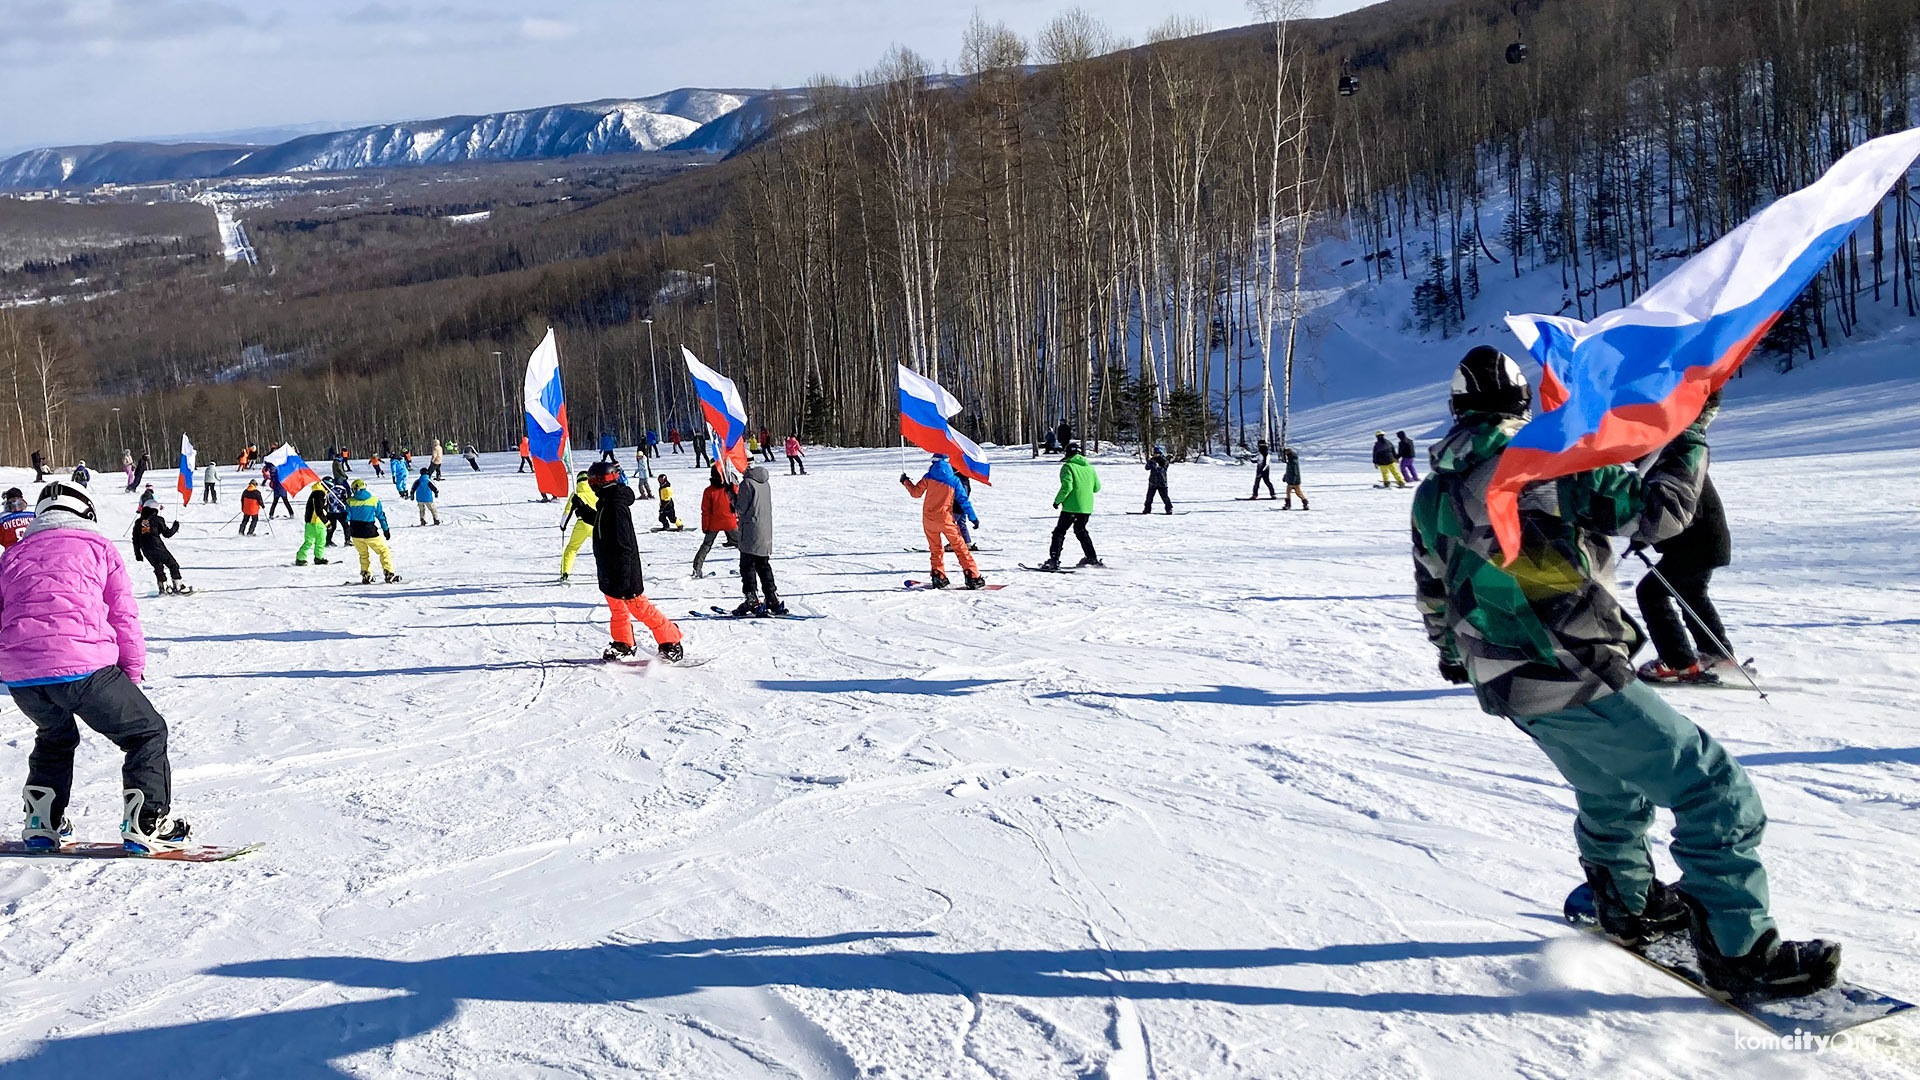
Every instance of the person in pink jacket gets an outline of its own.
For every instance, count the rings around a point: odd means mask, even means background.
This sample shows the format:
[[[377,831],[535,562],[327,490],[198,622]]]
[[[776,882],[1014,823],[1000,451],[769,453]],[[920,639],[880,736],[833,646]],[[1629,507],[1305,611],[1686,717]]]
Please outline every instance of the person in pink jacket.
[[[802,476],[806,474],[802,445],[795,434],[789,434],[784,443],[784,454],[789,464],[790,475],[797,473]]]
[[[138,855],[185,846],[191,826],[172,814],[167,724],[137,685],[145,674],[145,643],[125,561],[98,524],[96,511],[84,487],[59,481],[42,489],[34,518],[18,542],[0,554],[0,676],[18,708],[36,724],[36,739],[28,760],[23,839],[29,849],[54,850],[72,833],[65,812],[71,793],[74,754],[80,739],[76,717],[124,751],[122,842]]]

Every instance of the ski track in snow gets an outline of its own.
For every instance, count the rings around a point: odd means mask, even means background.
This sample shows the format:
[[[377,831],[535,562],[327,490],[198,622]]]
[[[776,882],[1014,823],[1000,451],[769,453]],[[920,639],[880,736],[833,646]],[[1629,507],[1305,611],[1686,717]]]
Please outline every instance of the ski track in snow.
[[[1043,555],[1056,463],[998,452],[997,484],[977,494],[994,594],[906,592],[900,580],[925,574],[916,503],[899,494],[897,451],[815,451],[807,478],[776,473],[776,571],[790,599],[829,618],[804,622],[684,621],[689,653],[721,659],[699,669],[599,665],[606,630],[589,563],[573,588],[553,586],[562,534],[509,455],[446,471],[442,529],[412,527],[410,505],[387,498],[403,585],[348,589],[350,551],[325,568],[290,567],[296,534],[231,536],[230,504],[187,507],[175,549],[199,594],[141,601],[152,650],[149,691],[171,724],[177,801],[208,841],[265,841],[260,855],[215,866],[0,860],[0,1076],[401,1076],[1048,1077],[1911,1076],[1920,1062],[1911,1019],[1881,1025],[1906,1045],[1818,1056],[1737,1048],[1746,1023],[1559,921],[1560,900],[1576,882],[1569,792],[1526,738],[1438,681],[1410,599],[1405,492],[1369,488],[1370,420],[1335,411],[1301,420],[1326,451],[1306,460],[1309,514],[1238,501],[1251,469],[1177,464],[1171,483],[1184,518],[1125,516],[1145,487],[1138,461],[1106,456],[1094,535],[1111,569],[1051,577],[1014,568]],[[1784,929],[1842,938],[1854,979],[1911,998],[1920,961],[1911,878],[1920,840],[1920,759],[1910,719],[1920,647],[1912,496],[1889,481],[1920,467],[1920,450],[1821,456],[1772,409],[1716,427],[1736,447],[1714,470],[1734,523],[1738,562],[1715,581],[1740,652],[1757,656],[1775,704],[1735,691],[1675,691],[1673,700],[1745,758],[1770,809],[1767,856]],[[738,577],[687,580],[698,532],[643,535],[651,597],[668,613],[732,602]],[[82,837],[109,836],[117,821],[117,753],[90,734],[80,748],[74,816]],[[32,729],[12,707],[0,711],[5,756],[19,776]],[[102,490],[103,516],[124,536],[132,501]],[[1762,456],[1782,438],[1802,456]]]

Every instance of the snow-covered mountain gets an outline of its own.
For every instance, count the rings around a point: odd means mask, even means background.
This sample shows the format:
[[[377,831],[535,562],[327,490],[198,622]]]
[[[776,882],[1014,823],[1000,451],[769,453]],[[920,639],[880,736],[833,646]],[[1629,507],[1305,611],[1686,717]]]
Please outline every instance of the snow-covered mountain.
[[[271,146],[133,143],[37,149],[0,161],[0,188],[39,188],[322,171],[346,171],[411,165],[536,159],[588,154],[648,152],[672,149],[724,155],[762,129],[761,112],[747,108],[767,95],[765,91],[686,88],[644,98],[607,100],[480,115],[394,123],[299,136]],[[728,125],[725,120],[745,110],[755,112],[755,122]]]

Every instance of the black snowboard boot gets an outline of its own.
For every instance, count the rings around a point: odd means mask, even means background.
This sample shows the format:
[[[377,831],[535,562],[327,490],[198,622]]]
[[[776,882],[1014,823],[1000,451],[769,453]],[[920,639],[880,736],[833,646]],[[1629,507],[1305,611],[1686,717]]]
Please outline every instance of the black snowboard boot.
[[[1783,941],[1776,929],[1768,929],[1746,955],[1731,957],[1723,955],[1711,939],[1705,911],[1695,899],[1679,893],[1690,915],[1690,932],[1705,981],[1713,989],[1734,999],[1747,1000],[1804,996],[1833,986],[1837,982],[1841,955],[1841,944],[1822,939]]]
[[[684,658],[684,652],[682,644],[678,642],[657,644],[657,655],[665,662],[678,662]]]
[[[370,573],[363,572],[361,576],[361,581],[360,583],[364,585],[371,584],[373,580]]]
[[[983,575],[966,575],[964,579],[966,589],[971,590],[976,590],[983,589],[986,585],[986,581]]]
[[[760,613],[766,616],[777,617],[783,617],[791,614],[789,609],[783,602],[777,601],[771,605],[763,607]]]
[[[1607,869],[1581,862],[1593,894],[1600,924],[1607,936],[1622,946],[1634,948],[1689,928],[1689,915],[1677,889],[1656,879],[1650,886],[1644,910],[1636,913],[1622,900]]]
[[[1052,572],[1060,570],[1060,564],[1057,557],[1050,557],[1037,567],[1043,571]]]
[[[1094,557],[1084,557],[1076,564],[1078,568],[1104,568],[1104,562]]]
[[[751,616],[759,613],[765,606],[756,600],[751,600],[740,603],[732,612],[733,616],[738,617]]]
[[[393,584],[402,582],[402,577],[395,573],[385,573],[385,583]]]
[[[937,572],[932,572],[929,583],[933,589],[945,589],[949,587],[950,581],[948,577],[943,573]]]
[[[603,660],[612,661],[634,655],[636,650],[633,645],[613,640],[603,652]]]

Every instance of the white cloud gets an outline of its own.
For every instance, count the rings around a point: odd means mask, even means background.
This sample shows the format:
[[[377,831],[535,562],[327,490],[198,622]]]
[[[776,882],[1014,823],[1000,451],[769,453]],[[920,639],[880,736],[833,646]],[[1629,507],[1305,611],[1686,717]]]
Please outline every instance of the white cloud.
[[[578,33],[578,26],[570,22],[539,17],[528,17],[521,20],[520,28],[522,35],[532,41],[554,41],[567,39]]]

